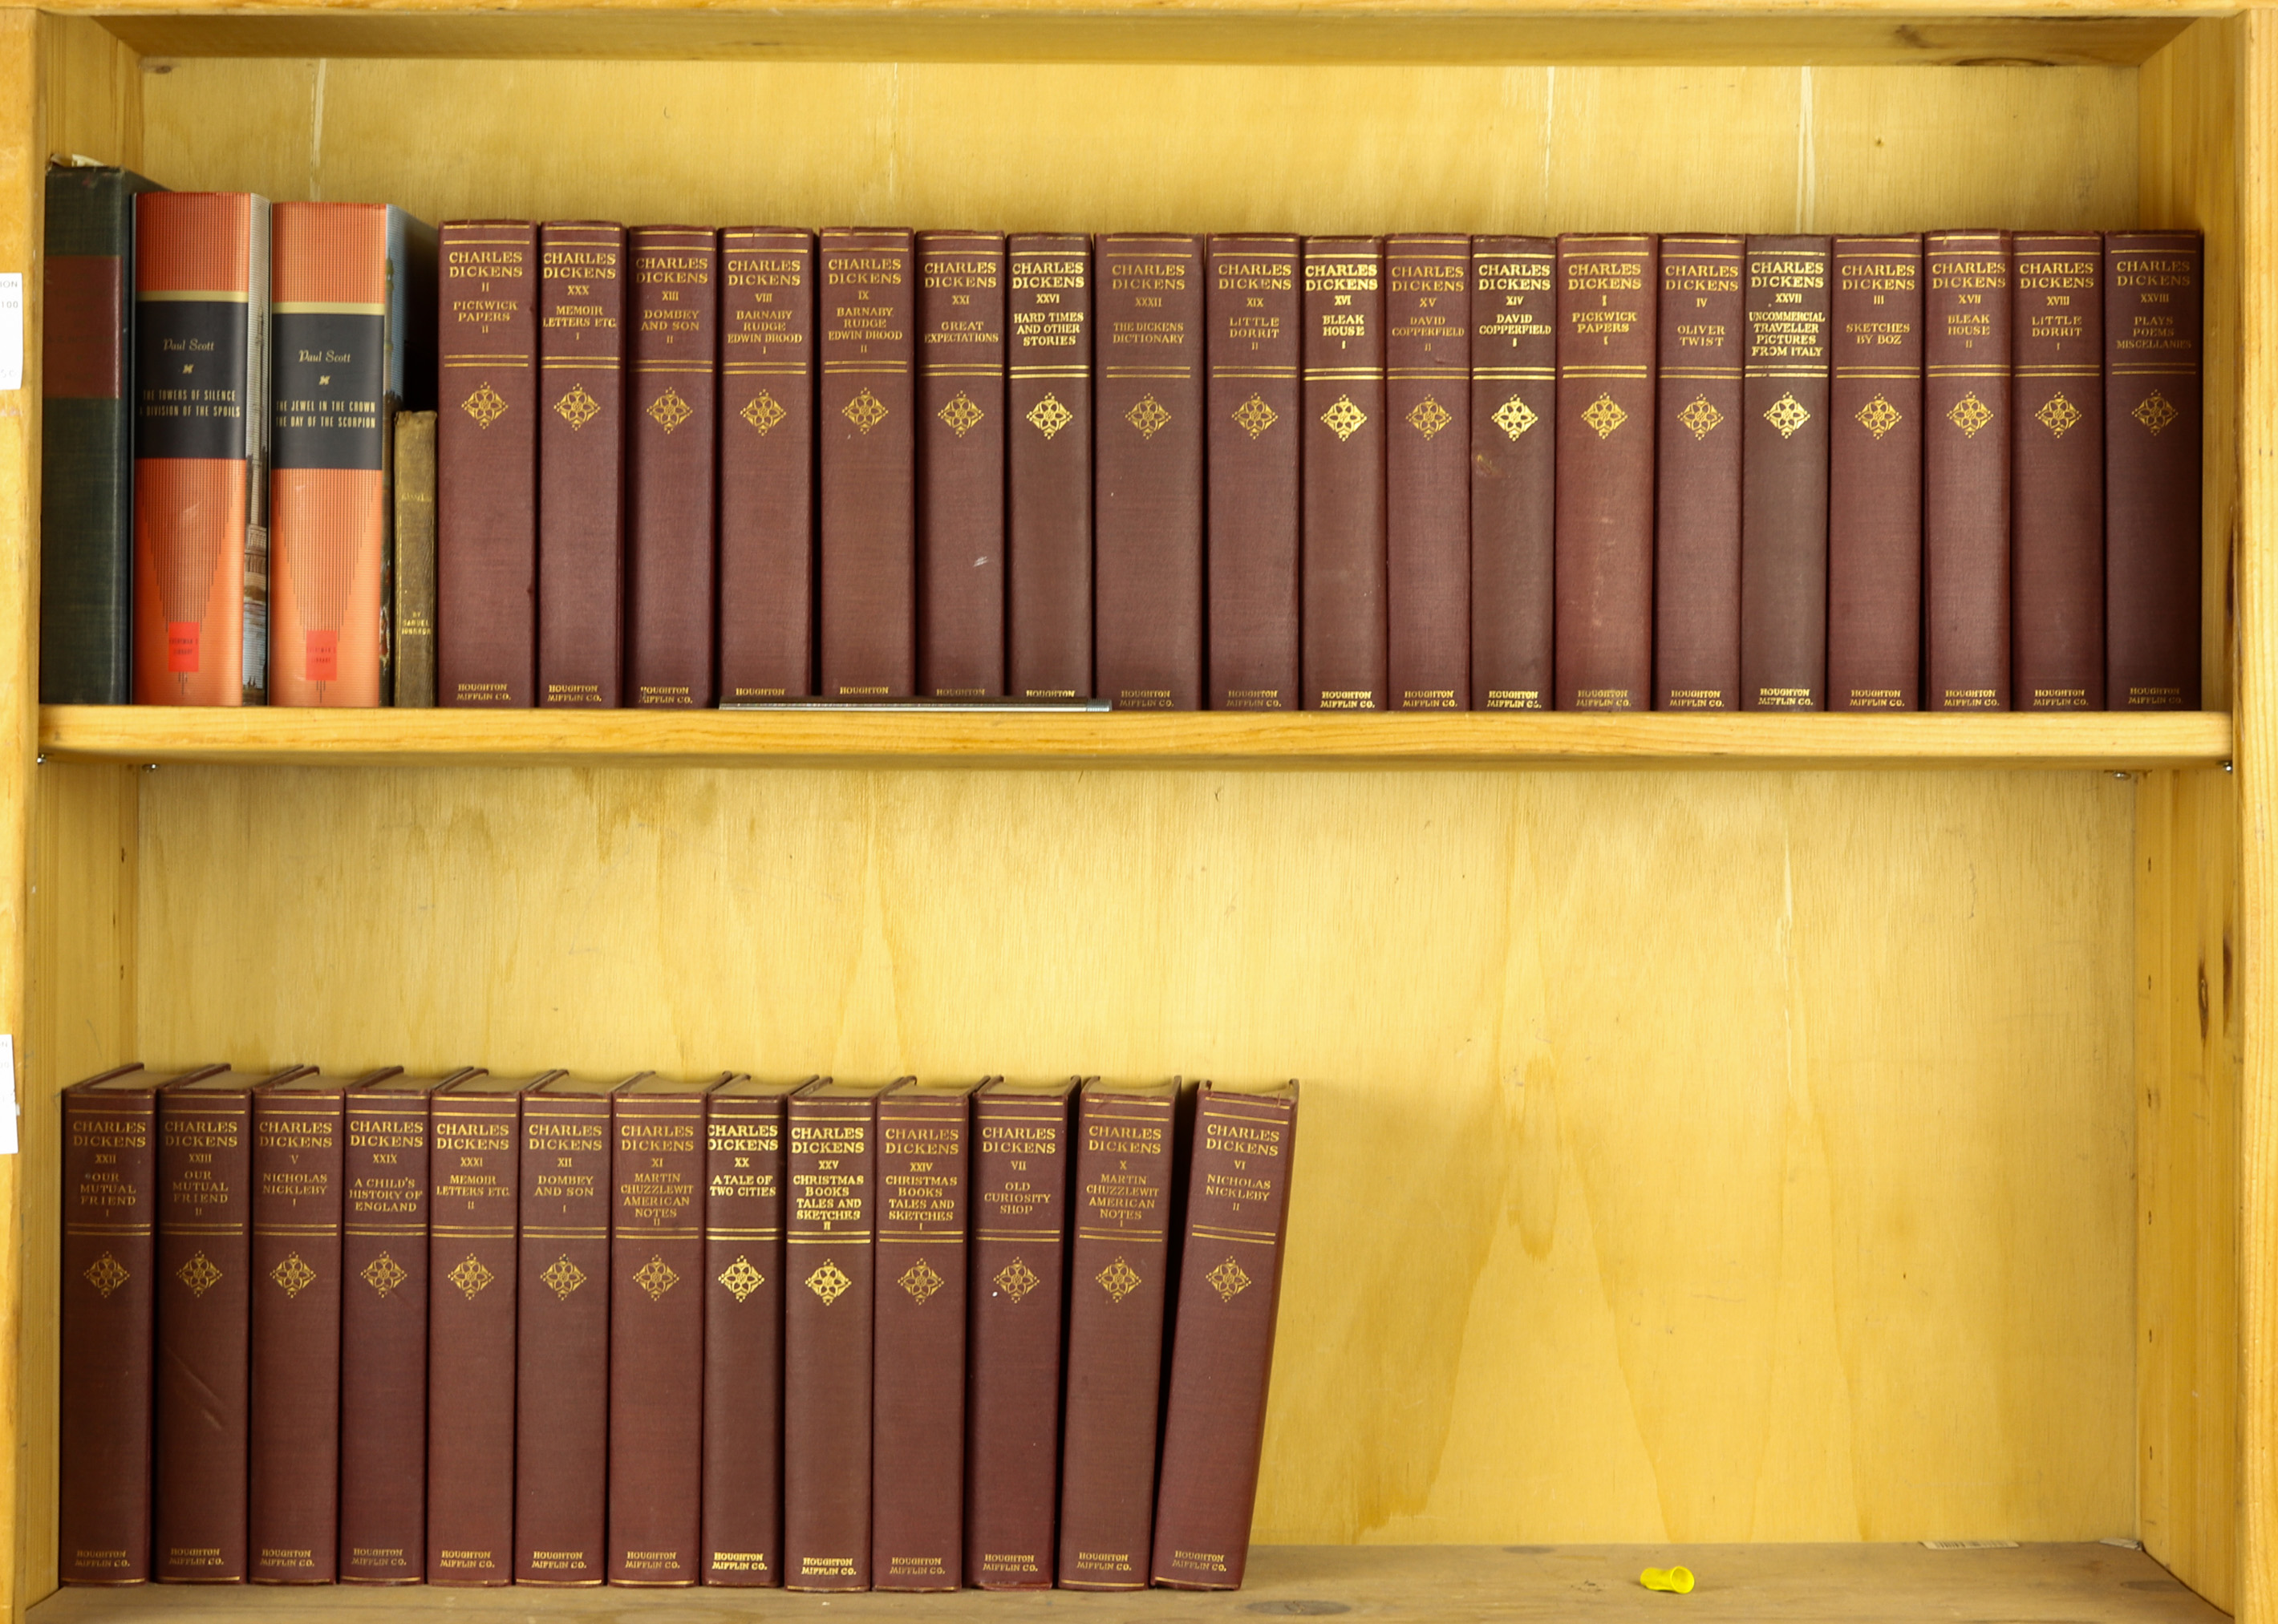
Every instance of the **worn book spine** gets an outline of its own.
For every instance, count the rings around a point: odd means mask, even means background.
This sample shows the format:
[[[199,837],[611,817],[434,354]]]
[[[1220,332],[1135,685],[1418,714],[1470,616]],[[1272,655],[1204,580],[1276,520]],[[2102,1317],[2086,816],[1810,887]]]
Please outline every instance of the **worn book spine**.
[[[1266,1091],[1236,1091],[1203,1086],[1196,1105],[1173,1360],[1167,1391],[1151,1574],[1156,1583],[1204,1590],[1239,1589],[1245,1574],[1272,1361],[1296,1120],[1298,1088],[1294,1082]]]
[[[1387,705],[1395,709],[1469,710],[1470,674],[1469,238],[1461,236],[1410,235],[1385,240]]]
[[[540,1088],[523,1100],[516,1438],[515,1583],[577,1586],[604,1582],[608,1439],[611,1186],[610,1100],[605,1095],[552,1094]]]
[[[2011,709],[2011,468],[2012,317],[2011,239],[2007,232],[1931,233],[1925,239],[1924,575],[1927,671],[1926,708],[1935,711]]]
[[[790,1206],[786,1239],[784,1368],[784,1583],[806,1590],[864,1590],[870,1588],[875,1284],[875,1096],[840,1097],[795,1094],[788,1107]]]
[[[1068,1313],[1058,1582],[1063,1589],[1136,1590],[1148,1585],[1166,1284],[1176,1090],[1173,1085],[1140,1091],[1112,1091],[1089,1086],[1079,1102]]]
[[[1647,709],[1651,700],[1655,372],[1658,244],[1652,235],[1568,236],[1558,238],[1557,449],[1556,547],[1556,652],[1557,709],[1624,711]]]
[[[1659,267],[1655,648],[1655,709],[1734,711],[1740,706],[1741,507],[1744,357],[1746,350],[1745,240],[1736,236],[1670,235],[1662,239]]]
[[[428,1583],[488,1586],[512,1582],[516,1456],[517,1221],[520,1189],[520,1097],[444,1093],[432,1100],[425,1576]]]
[[[1066,1254],[1070,1092],[1005,1092],[991,1084],[973,1101],[965,1559],[967,1579],[982,1589],[1047,1589],[1054,1583],[1062,1310]]]
[[[133,387],[132,309],[134,199],[152,184],[124,169],[55,164],[46,172],[42,281],[39,695],[43,704],[123,704],[131,702],[133,543]]]
[[[1209,708],[1226,710],[1301,709],[1299,619],[1301,486],[1302,240],[1295,235],[1232,234],[1208,239],[1208,544]]]
[[[1319,237],[1306,239],[1303,294],[1301,640],[1303,708],[1342,711],[1388,709],[1387,681],[1386,434],[1384,256],[1381,239]]]
[[[437,701],[440,705],[521,708],[535,703],[538,616],[539,323],[539,255],[537,226],[523,220],[473,220],[446,223],[440,233],[439,368],[440,396],[436,442]]]
[[[875,1587],[883,1590],[954,1590],[963,1586],[964,1473],[967,1262],[967,1220],[971,1158],[970,1091],[933,1093],[904,1086],[883,1097],[878,1106],[875,1430],[872,1573]]]
[[[1482,236],[1472,239],[1471,431],[1472,685],[1475,709],[1541,711],[1553,702],[1555,599],[1556,303],[1554,242],[1547,238]]]
[[[1008,242],[1007,425],[1007,693],[1025,698],[1080,698],[1092,694],[1092,292],[1090,240],[1079,233],[1014,235]]]
[[[250,1086],[239,1090],[168,1091],[159,1095],[158,1215],[155,1413],[153,1577],[173,1582],[241,1582],[248,1576],[248,1529],[252,1157]]]
[[[1199,709],[1204,684],[1204,283],[1201,239],[1189,236],[1120,234],[1100,236],[1096,243],[1095,632],[1097,694],[1120,709]]]
[[[339,1578],[349,1583],[404,1584],[423,1579],[428,1398],[430,1098],[426,1091],[389,1091],[385,1086],[353,1090],[346,1095],[341,1275]]]
[[[435,624],[436,596],[436,412],[398,412],[394,423],[393,449],[393,503],[394,600],[391,619],[393,666],[388,702],[398,707],[431,708],[436,705]]]
[[[815,240],[808,232],[775,228],[733,228],[722,231],[719,404],[719,692],[723,703],[737,703],[812,695],[813,685],[815,385]]]
[[[918,233],[918,345],[919,692],[929,697],[962,698],[999,696],[1005,690],[1005,239],[1000,234],[957,231]]]
[[[149,193],[136,197],[134,485],[134,688],[137,703],[209,705],[261,705],[265,698],[268,600],[270,204],[253,194]]]
[[[608,1407],[608,1578],[613,1584],[692,1585],[701,1577],[701,1452],[704,1440],[705,1256],[706,1099],[696,1095],[621,1095],[615,1100],[615,1147]]]
[[[626,233],[618,224],[554,221],[540,227],[539,505],[539,530],[538,698],[542,705],[615,708],[623,703],[623,606],[624,401]]]
[[[2100,233],[2018,233],[2014,240],[2012,479],[2012,664],[2014,709],[2105,709],[2105,524],[2104,327],[2101,307],[2104,245]]]
[[[784,1100],[715,1096],[709,1101],[705,1216],[702,1516],[703,1582],[708,1585],[771,1586],[783,1583],[782,1545]]]
[[[910,232],[837,229],[821,233],[819,305],[822,367],[818,422],[821,505],[819,631],[820,693],[828,699],[905,698],[916,692],[915,382],[916,271],[914,238]]]
[[[255,1582],[330,1583],[337,1578],[341,1293],[343,1095],[336,1089],[256,1094],[252,1258],[256,1286],[251,1314],[251,1388],[257,1399],[251,1412],[249,1483],[250,1577]]]
[[[105,1089],[82,1084],[62,1095],[62,1245],[57,1414],[57,1576],[64,1584],[133,1585],[150,1579],[153,1346],[157,1268],[158,1096],[131,1068]]]
[[[1747,355],[1744,394],[1745,457],[1740,632],[1741,709],[1799,711],[1826,709],[1827,538],[1830,393],[1831,239],[1815,236],[1751,236],[1747,240]]]
[[[2202,606],[2203,240],[2197,232],[2109,233],[2105,248],[2104,322],[2106,576],[2106,703],[2115,710],[2198,709],[2202,703]]]
[[[1829,463],[1828,704],[1831,710],[1917,711],[1921,694],[1923,366],[1923,239],[1911,236],[1835,238]]]
[[[629,403],[626,456],[626,694],[636,708],[708,708],[714,702],[715,588],[715,501],[718,427],[719,238],[710,228],[649,225],[627,233],[632,318],[626,343]]]

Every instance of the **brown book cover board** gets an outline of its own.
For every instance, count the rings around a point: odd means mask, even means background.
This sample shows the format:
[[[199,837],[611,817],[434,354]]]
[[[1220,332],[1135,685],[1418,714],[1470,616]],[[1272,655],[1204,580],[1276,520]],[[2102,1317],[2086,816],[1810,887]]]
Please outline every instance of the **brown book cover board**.
[[[2104,326],[2101,306],[2104,243],[2099,233],[2020,233],[2014,239],[2012,423],[2012,660],[2014,706],[2021,710],[2105,709]]]
[[[1302,239],[1294,235],[1237,233],[1208,238],[1209,281],[1206,294],[1209,426],[1207,430],[1209,708],[1226,710],[1294,710],[1301,707],[1299,610],[1302,431]]]
[[[2012,292],[2010,234],[2006,232],[1944,232],[1925,237],[1925,396],[1923,460],[1926,707],[1936,712],[2011,709],[2011,493]]]
[[[1740,609],[1741,699],[1743,709],[1800,711],[1826,709],[1825,690],[1830,388],[1831,239],[1808,236],[1751,236],[1747,240],[1747,354],[1744,395],[1743,549]]]
[[[913,235],[909,231],[831,229],[821,233],[819,306],[821,376],[818,421],[820,481],[819,656],[822,695],[829,699],[901,698],[914,694],[917,682],[915,504],[916,389],[914,369],[917,278]]]
[[[540,227],[539,505],[539,535],[538,700],[542,705],[614,708],[622,704],[624,585],[623,527],[626,236],[623,225],[596,222],[550,222]]]
[[[1554,544],[1556,471],[1556,303],[1554,240],[1547,238],[1480,235],[1472,239],[1471,455],[1472,683],[1475,709],[1538,710],[1551,708],[1554,682]]]
[[[659,225],[633,228],[628,234],[627,386],[631,392],[626,436],[626,699],[635,708],[707,708],[714,703],[715,598],[715,484],[717,467],[720,259],[718,233],[709,228]]]
[[[1741,504],[1744,369],[1747,339],[1745,240],[1737,236],[1670,235],[1661,239],[1655,575],[1655,709],[1735,711],[1740,701]]]
[[[1078,1099],[1066,1338],[1058,1584],[1080,1590],[1138,1590],[1148,1586],[1151,1538],[1179,1083],[1123,1085],[1092,1080]]]
[[[1313,237],[1305,240],[1303,360],[1303,538],[1300,632],[1304,707],[1323,710],[1387,709],[1386,423],[1383,242],[1376,238]]]
[[[2106,702],[2113,710],[2198,709],[2202,703],[2203,485],[2203,240],[2195,232],[2112,233],[2106,239],[2105,320],[2106,592]]]
[[[1195,1106],[1180,1279],[1151,1570],[1156,1583],[1194,1589],[1238,1589],[1244,1579],[1272,1361],[1296,1137],[1298,1085],[1294,1080],[1260,1089],[1202,1084]]]
[[[1069,1109],[1082,1079],[1071,1078],[1042,1084],[990,1080],[973,1099],[967,1365],[965,1548],[966,1577],[982,1589],[1047,1589],[1054,1582],[1061,1344],[1072,1152]]]
[[[1829,469],[1829,707],[1838,711],[1919,710],[1921,689],[1923,367],[1923,239],[1917,236],[1834,238]]]
[[[722,231],[719,446],[719,694],[725,704],[812,695],[814,524],[815,240],[806,230],[752,226]]]
[[[436,453],[437,412],[399,412],[394,420],[393,448],[393,530],[394,554],[390,632],[392,636],[388,704],[403,708],[432,708],[436,703]]]
[[[1470,709],[1470,239],[1461,236],[1416,234],[1386,238],[1387,685],[1389,708],[1434,710]]]
[[[1025,698],[1086,698],[1092,693],[1092,291],[1090,240],[1078,233],[1034,233],[1008,239],[1007,349],[1007,693]]]
[[[960,230],[918,233],[919,553],[919,623],[920,692],[938,698],[986,698],[1004,694],[1005,656],[1005,239],[1000,234]]]

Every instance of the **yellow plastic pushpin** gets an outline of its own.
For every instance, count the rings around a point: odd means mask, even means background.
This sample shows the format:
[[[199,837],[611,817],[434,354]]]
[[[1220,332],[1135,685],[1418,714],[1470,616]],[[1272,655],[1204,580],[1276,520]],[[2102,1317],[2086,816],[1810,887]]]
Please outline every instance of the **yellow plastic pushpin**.
[[[1694,1575],[1686,1567],[1679,1566],[1668,1568],[1646,1568],[1640,1574],[1640,1584],[1649,1590],[1678,1594],[1689,1594],[1694,1587]]]

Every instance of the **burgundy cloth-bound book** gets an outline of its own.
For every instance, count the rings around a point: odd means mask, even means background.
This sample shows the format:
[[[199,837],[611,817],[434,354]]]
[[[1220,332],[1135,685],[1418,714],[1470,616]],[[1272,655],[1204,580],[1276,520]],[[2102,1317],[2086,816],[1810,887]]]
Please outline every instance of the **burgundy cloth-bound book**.
[[[2104,288],[2106,582],[2106,702],[2112,709],[2200,709],[2202,700],[2203,240],[2194,232],[2112,233],[2106,238]]]
[[[1923,241],[1920,236],[1834,238],[1829,486],[1829,588],[1828,704],[1834,710],[1915,710],[1920,707],[1922,534],[1923,353]]]
[[[967,1249],[967,1225],[972,1160],[971,1106],[979,1082],[935,1083],[913,1080],[898,1083],[878,1103],[874,1499],[872,1568],[875,1588],[886,1590],[954,1590],[963,1584],[964,1468]]]
[[[1556,336],[1554,244],[1547,238],[1481,236],[1472,239],[1472,290],[1471,537],[1472,688],[1475,709],[1548,709],[1553,684]]]
[[[1239,1589],[1244,1578],[1271,1369],[1296,1130],[1299,1087],[1295,1080],[1266,1088],[1232,1088],[1204,1083],[1196,1104],[1173,1359],[1167,1391],[1151,1574],[1156,1583],[1191,1589]]]
[[[1120,709],[1198,709],[1204,692],[1204,281],[1201,240],[1189,236],[1119,234],[1100,236],[1096,243],[1095,692]]]
[[[1651,695],[1657,241],[1652,235],[1564,236],[1557,240],[1558,265],[1556,698],[1557,708],[1608,711],[1648,709]]]
[[[1234,234],[1208,239],[1208,538],[1209,707],[1227,710],[1300,709],[1299,591],[1301,425],[1301,239],[1294,235]]]
[[[2013,242],[2014,293],[2012,458],[2012,667],[2015,709],[2105,709],[2105,524],[2104,327],[2101,307],[2104,245],[2100,233],[2017,233]]]
[[[441,706],[527,707],[534,704],[537,644],[539,255],[537,227],[525,220],[447,221],[440,232],[440,406],[436,447],[437,704]]]
[[[1744,239],[1735,236],[1667,235],[1661,240],[1658,339],[1660,392],[1657,419],[1654,708],[1667,710],[1735,710],[1740,705],[1742,378],[1747,340]]]
[[[1082,234],[1020,234],[1010,239],[1007,351],[1007,691],[1019,698],[1085,698],[1092,693],[1092,295],[1089,240]]]
[[[1386,423],[1383,247],[1380,238],[1318,237],[1306,239],[1303,354],[1303,545],[1300,620],[1303,696],[1306,709],[1378,710],[1387,708]]]
[[[617,1585],[680,1586],[698,1583],[701,1572],[701,1458],[704,1435],[705,1251],[707,1094],[728,1076],[683,1080],[643,1075],[612,1096],[615,1144],[608,1388],[608,1579]]]
[[[709,228],[648,225],[630,231],[626,256],[631,279],[626,385],[631,393],[626,437],[626,697],[635,707],[710,707],[714,699],[715,586],[715,499],[717,440],[718,236]]]
[[[1110,1085],[1087,1082],[1079,1099],[1067,1324],[1058,1583],[1064,1589],[1143,1590],[1149,1581],[1176,1115],[1180,1086],[1176,1079],[1153,1085]]]
[[[920,693],[936,698],[986,698],[1005,691],[1005,238],[997,233],[935,230],[918,233],[918,396],[921,416],[918,466]]]
[[[850,1084],[822,1079],[793,1094],[788,1103],[790,1202],[787,1228],[784,1359],[784,1572],[787,1588],[812,1590],[866,1590],[871,1587],[875,1243],[878,1098],[891,1084]]]
[[[2011,551],[2010,546],[2012,296],[2010,233],[2004,232],[1946,232],[1926,236],[1924,510],[1927,705],[1930,710],[2007,710],[2011,703]]]
[[[1073,1078],[1043,1085],[990,1080],[974,1099],[967,1367],[965,1548],[967,1579],[982,1589],[1043,1589],[1054,1582],[1061,1339],[1070,1165],[1070,1104],[1082,1079]]]
[[[430,1193],[430,1108],[435,1091],[466,1074],[463,1071],[439,1076],[383,1075],[347,1091],[345,1103],[340,1383],[339,1578],[344,1583],[403,1584],[419,1582],[424,1574]]]
[[[770,1586],[781,1584],[784,1161],[786,1099],[805,1083],[768,1082],[740,1075],[708,1095],[706,1212],[702,1581],[707,1585]]]
[[[915,422],[915,248],[908,231],[830,229],[821,233],[819,303],[822,370],[818,417],[820,504],[819,657],[822,696],[832,699],[909,697],[916,684]]]
[[[65,1584],[126,1585],[147,1582],[150,1574],[153,1344],[157,1253],[158,1087],[165,1079],[128,1064],[71,1086],[63,1095],[63,1226],[58,1386],[57,1577]]]
[[[1403,709],[1464,710],[1470,709],[1470,239],[1458,235],[1403,235],[1385,240],[1387,396],[1387,596],[1388,705]]]
[[[814,531],[814,238],[807,232],[779,228],[730,228],[721,233],[722,274],[719,404],[719,693],[726,704],[813,694],[813,601]]]
[[[539,703],[547,705],[615,708],[622,703],[623,581],[625,232],[620,225],[592,222],[552,222],[540,227],[539,503]]]
[[[1751,236],[1747,240],[1747,355],[1744,389],[1743,532],[1740,629],[1742,708],[1749,710],[1822,710],[1825,709],[1827,537],[1830,393],[1831,239],[1818,236]]]

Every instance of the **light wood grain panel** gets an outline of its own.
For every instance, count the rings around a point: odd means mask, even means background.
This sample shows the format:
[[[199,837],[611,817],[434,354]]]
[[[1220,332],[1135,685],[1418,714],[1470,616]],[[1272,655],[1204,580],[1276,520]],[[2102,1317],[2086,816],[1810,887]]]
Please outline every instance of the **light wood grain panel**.
[[[42,106],[46,151],[52,157],[79,156],[138,169],[141,162],[141,76],[134,53],[116,37],[88,19],[50,16],[42,18]]]
[[[1258,1532],[1292,1541],[2119,1535],[2134,1523],[2132,789],[2107,774],[1396,774],[166,767],[142,775],[139,1025],[146,1059],[789,1071],[1304,1078],[1306,1112]]]

